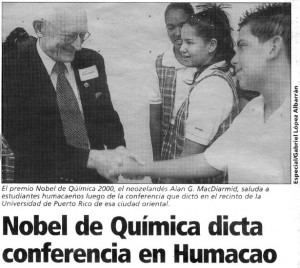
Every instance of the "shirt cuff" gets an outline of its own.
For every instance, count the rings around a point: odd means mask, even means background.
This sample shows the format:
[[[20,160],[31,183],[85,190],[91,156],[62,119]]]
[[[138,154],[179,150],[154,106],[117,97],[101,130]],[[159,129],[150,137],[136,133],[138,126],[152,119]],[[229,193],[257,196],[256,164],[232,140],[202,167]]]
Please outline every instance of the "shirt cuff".
[[[185,138],[199,144],[206,146],[210,143],[210,140],[205,138],[205,137],[196,135],[193,133],[186,130],[186,133]]]
[[[162,104],[162,101],[161,100],[157,101],[148,100],[148,103],[151,104]]]

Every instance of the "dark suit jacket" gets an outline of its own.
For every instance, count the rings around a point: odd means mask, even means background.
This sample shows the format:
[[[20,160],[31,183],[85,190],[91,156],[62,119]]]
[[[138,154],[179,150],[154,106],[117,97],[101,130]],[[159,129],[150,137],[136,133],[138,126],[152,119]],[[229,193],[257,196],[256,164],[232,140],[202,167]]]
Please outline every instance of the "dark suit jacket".
[[[38,54],[35,42],[20,51],[11,53],[3,56],[2,71],[3,133],[15,155],[15,182],[36,182],[49,183],[66,182],[66,179],[72,179],[76,182],[103,183],[108,181],[99,176],[92,170],[86,168],[89,150],[79,149],[68,145],[65,138],[56,98],[56,93],[49,76]],[[125,144],[123,128],[118,115],[113,108],[107,84],[103,57],[95,51],[82,48],[81,51],[76,52],[74,61],[72,63],[81,99],[83,111],[91,149],[103,150],[105,144],[110,150]],[[96,65],[100,77],[85,81],[80,81],[78,70]]]

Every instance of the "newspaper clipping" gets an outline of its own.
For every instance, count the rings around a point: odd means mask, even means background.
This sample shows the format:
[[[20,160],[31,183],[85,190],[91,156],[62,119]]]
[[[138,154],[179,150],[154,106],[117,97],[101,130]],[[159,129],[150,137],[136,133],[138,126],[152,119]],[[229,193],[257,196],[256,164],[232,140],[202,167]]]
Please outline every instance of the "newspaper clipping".
[[[2,16],[1,128],[2,148],[0,243],[0,267],[96,267],[100,266],[121,267],[191,267],[199,265],[206,267],[249,267],[300,268],[299,141],[299,85],[300,4],[295,0],[288,2],[102,2],[1,2]]]

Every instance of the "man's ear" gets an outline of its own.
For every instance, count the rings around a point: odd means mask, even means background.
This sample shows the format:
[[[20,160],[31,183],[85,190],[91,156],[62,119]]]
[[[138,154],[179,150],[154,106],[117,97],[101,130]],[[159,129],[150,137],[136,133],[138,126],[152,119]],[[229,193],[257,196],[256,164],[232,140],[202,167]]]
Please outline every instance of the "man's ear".
[[[35,20],[33,23],[33,27],[35,31],[37,36],[40,37],[44,36],[43,35],[43,21],[39,20]]]
[[[217,40],[214,38],[213,37],[210,41],[209,48],[209,53],[211,53],[215,51],[217,47]]]
[[[277,35],[277,36],[272,37],[268,42],[269,42],[269,45],[267,58],[271,60],[277,58],[284,49],[284,42],[282,37]]]

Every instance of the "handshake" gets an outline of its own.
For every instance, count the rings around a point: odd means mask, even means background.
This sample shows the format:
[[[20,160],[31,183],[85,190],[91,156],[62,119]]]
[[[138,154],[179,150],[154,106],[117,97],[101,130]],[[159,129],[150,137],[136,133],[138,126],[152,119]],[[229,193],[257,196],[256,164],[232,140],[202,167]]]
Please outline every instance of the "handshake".
[[[115,149],[111,150],[91,150],[89,156],[87,166],[88,168],[95,169],[98,173],[100,175],[104,177],[113,183],[117,182],[118,178],[121,173],[134,174],[139,167],[143,166],[143,162],[134,154],[129,152],[125,147],[121,146]],[[131,174],[130,177],[126,176],[126,178],[131,179],[137,179],[137,176]]]

